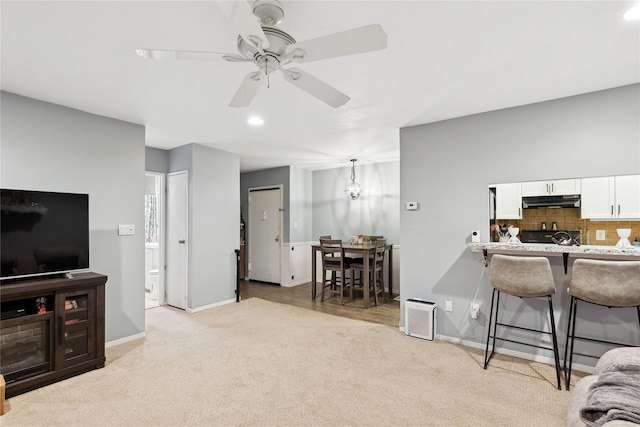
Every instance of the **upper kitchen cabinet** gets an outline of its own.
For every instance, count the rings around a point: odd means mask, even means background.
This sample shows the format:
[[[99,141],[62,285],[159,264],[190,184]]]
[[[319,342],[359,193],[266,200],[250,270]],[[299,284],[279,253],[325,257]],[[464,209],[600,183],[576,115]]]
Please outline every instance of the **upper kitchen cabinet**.
[[[581,179],[563,179],[561,180],[535,181],[522,183],[522,196],[526,197],[531,196],[560,195],[567,195],[580,194],[581,190]]]
[[[619,219],[635,219],[640,218],[640,175],[629,175],[625,176],[615,176],[615,201],[616,205],[615,209],[615,213]]]
[[[509,183],[507,184],[498,184],[495,186],[496,190],[496,219],[522,219],[522,183]]]
[[[640,175],[627,175],[627,176],[584,178],[581,180],[582,190],[581,203],[582,201],[581,217],[591,219],[636,219],[640,218]]]

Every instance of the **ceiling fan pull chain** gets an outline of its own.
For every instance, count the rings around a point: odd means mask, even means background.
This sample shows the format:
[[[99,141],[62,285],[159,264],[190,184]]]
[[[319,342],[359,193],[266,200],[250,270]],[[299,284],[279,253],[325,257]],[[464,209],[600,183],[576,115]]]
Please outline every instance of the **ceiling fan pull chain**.
[[[265,67],[265,73],[267,77],[267,88],[270,88],[270,77],[268,71],[267,73],[268,67]],[[265,58],[265,63],[268,64],[268,58],[269,57]]]

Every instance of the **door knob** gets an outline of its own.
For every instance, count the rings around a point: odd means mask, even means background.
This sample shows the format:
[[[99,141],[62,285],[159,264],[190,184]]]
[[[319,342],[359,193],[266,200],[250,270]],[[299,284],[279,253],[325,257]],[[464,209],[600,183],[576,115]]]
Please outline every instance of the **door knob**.
[[[179,240],[178,243],[180,244],[184,244],[187,242],[184,240]]]
[[[277,242],[280,240],[279,236],[276,236],[275,239],[276,243]]]

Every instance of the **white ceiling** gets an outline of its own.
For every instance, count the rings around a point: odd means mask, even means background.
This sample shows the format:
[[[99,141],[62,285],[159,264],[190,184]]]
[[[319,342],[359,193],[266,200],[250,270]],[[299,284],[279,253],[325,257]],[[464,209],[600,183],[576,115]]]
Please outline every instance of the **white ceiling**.
[[[261,89],[250,108],[229,108],[228,104],[245,75],[254,70],[253,64],[218,61],[149,61],[134,55],[135,48],[190,50],[236,53],[236,33],[215,1],[103,1],[1,1],[1,86],[2,90],[146,126],[147,146],[168,149],[193,142],[240,154],[242,172],[287,165],[311,169],[347,166],[353,156],[363,163],[399,160],[399,128],[640,82],[640,21],[624,21],[622,17],[635,1],[284,1],[285,17],[279,27],[300,41],[374,23],[381,24],[388,36],[388,48],[384,50],[296,65],[350,96],[352,101],[335,110],[284,81],[280,73],[271,74],[270,87]],[[260,128],[247,126],[246,119],[253,114],[261,115],[266,123]]]

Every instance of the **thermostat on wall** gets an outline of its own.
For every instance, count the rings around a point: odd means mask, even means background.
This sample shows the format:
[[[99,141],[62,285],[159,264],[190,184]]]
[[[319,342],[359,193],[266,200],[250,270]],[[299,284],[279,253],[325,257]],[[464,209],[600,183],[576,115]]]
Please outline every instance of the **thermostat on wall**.
[[[407,202],[406,205],[406,210],[410,211],[413,210],[418,210],[418,202]]]

